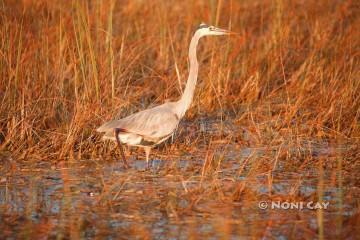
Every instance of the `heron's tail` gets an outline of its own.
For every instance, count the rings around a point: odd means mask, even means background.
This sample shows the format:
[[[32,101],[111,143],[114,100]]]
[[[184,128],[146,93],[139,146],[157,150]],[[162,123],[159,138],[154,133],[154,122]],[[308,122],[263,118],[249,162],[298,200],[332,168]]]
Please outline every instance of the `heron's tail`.
[[[112,130],[116,128],[119,128],[120,125],[121,127],[120,120],[113,120],[108,122],[107,122],[102,125],[98,128],[95,130],[98,132],[106,132],[110,130]]]

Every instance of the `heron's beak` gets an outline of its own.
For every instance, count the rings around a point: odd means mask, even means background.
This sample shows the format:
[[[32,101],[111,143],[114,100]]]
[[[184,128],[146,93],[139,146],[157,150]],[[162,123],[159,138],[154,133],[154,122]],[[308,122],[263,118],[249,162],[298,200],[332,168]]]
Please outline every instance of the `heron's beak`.
[[[220,34],[225,35],[230,35],[239,34],[237,33],[227,30],[219,28],[215,28],[215,30],[214,31]]]

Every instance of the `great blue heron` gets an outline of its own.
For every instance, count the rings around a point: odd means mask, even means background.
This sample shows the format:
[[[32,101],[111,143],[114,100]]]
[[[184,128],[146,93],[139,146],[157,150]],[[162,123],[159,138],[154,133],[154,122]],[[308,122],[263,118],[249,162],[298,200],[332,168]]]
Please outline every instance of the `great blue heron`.
[[[198,75],[198,71],[199,67],[196,54],[196,49],[200,38],[209,35],[227,35],[233,32],[201,23],[191,40],[189,50],[190,69],[189,74],[184,92],[180,99],[175,102],[168,102],[150,109],[147,109],[118,120],[112,120],[105,123],[96,130],[99,132],[105,132],[103,139],[110,139],[116,141],[122,157],[125,168],[129,167],[121,144],[141,147],[145,148],[147,166],[149,167],[149,157],[151,148],[163,142],[173,135],[180,121],[191,104]]]

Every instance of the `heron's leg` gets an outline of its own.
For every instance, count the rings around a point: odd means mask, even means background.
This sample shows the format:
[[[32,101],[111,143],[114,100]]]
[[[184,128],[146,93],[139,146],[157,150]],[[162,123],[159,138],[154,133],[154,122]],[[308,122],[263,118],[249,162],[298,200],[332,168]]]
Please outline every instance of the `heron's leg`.
[[[146,156],[147,169],[148,168],[150,168],[152,161],[149,162],[149,157],[151,149],[151,147],[144,147],[145,152]]]
[[[116,128],[115,127],[114,132],[115,136],[118,147],[120,150],[121,155],[123,163],[125,168],[129,168],[130,167],[126,160],[124,152],[123,147],[119,139],[119,134],[120,130]]]

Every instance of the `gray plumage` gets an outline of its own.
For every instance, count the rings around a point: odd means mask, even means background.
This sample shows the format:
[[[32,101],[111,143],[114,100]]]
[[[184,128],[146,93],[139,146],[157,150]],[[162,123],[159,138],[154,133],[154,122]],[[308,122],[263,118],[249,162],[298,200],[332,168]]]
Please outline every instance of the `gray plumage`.
[[[104,138],[107,139],[116,140],[112,129],[119,128],[125,134],[131,133],[146,139],[155,143],[164,137],[172,134],[175,130],[180,120],[176,112],[173,111],[173,107],[174,103],[165,103],[165,104],[133,114],[122,119],[109,121],[97,129],[98,132],[105,132]],[[133,140],[130,145],[138,146],[137,141]]]
[[[104,139],[116,140],[122,156],[125,166],[128,166],[122,148],[121,144],[144,147],[146,154],[146,159],[148,163],[151,148],[163,142],[173,135],[180,121],[185,114],[186,110],[190,107],[193,97],[198,74],[198,64],[196,54],[196,48],[200,38],[207,35],[220,35],[231,34],[231,32],[201,23],[191,40],[189,49],[190,71],[185,90],[179,101],[166,103],[131,115],[119,120],[112,120],[104,124],[97,129],[98,132],[104,132],[103,140]]]

